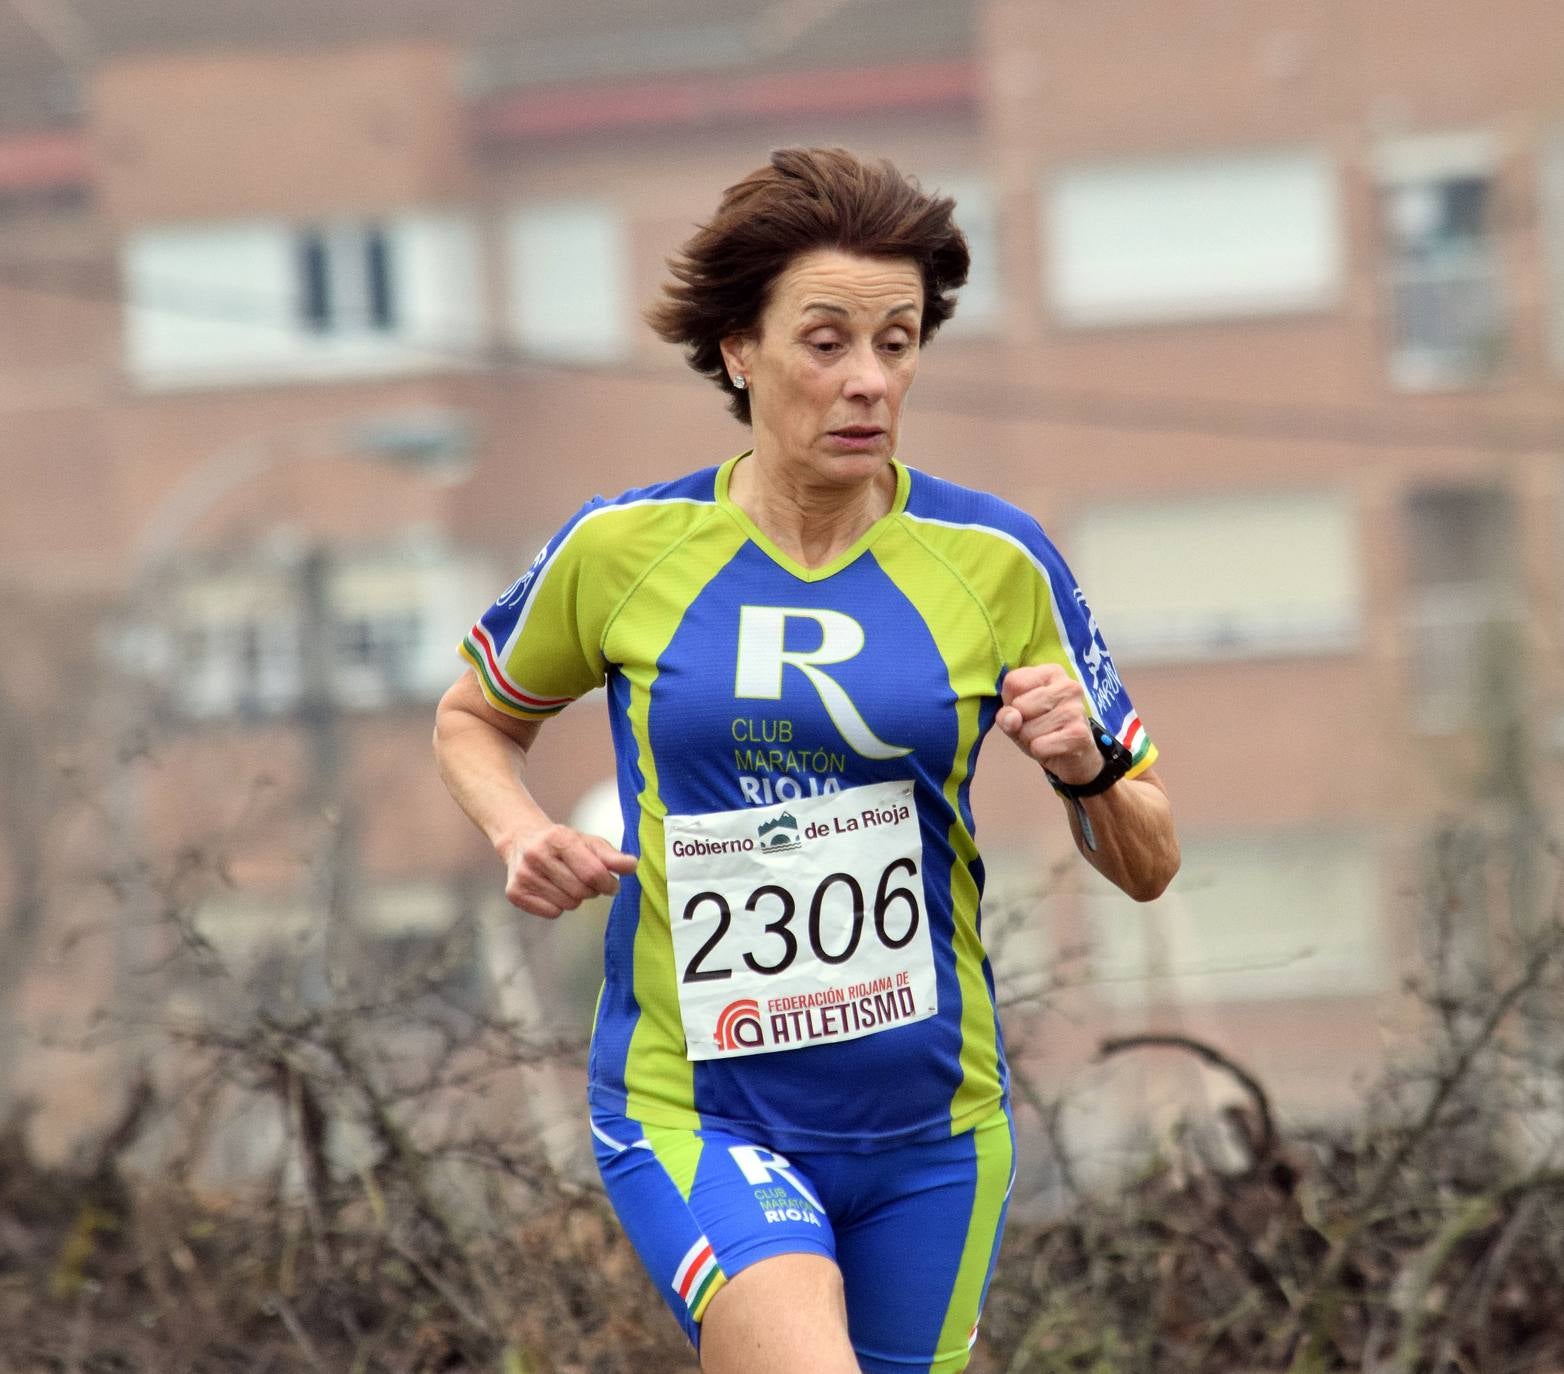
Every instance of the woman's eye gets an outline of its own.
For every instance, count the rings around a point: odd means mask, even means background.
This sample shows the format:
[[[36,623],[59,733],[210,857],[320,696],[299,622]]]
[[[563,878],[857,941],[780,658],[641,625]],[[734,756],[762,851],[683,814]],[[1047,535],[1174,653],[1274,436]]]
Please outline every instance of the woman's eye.
[[[824,353],[834,353],[842,347],[841,342],[833,339],[826,338],[812,340],[811,345],[815,350]]]

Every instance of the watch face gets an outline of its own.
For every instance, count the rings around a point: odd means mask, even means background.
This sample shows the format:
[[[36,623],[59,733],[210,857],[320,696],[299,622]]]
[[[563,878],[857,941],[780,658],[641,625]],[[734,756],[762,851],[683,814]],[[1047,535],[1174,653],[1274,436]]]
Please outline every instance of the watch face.
[[[1119,743],[1105,727],[1099,723],[1094,722],[1095,737],[1099,751],[1110,766],[1116,766],[1125,771],[1133,763],[1133,757],[1125,747]]]

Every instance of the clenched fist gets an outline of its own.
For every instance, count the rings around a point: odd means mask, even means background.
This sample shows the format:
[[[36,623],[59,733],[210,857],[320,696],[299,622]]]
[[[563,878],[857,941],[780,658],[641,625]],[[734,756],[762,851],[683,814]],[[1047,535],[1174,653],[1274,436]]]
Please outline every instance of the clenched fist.
[[[1001,685],[1002,704],[995,717],[996,726],[1033,759],[1064,783],[1081,786],[1095,778],[1103,766],[1103,758],[1094,741],[1082,686],[1060,665],[1049,664],[1009,669]]]
[[[501,856],[507,865],[506,899],[521,910],[551,920],[596,895],[613,895],[618,889],[618,875],[635,872],[637,859],[618,850],[607,840],[557,823],[517,837],[501,847]]]

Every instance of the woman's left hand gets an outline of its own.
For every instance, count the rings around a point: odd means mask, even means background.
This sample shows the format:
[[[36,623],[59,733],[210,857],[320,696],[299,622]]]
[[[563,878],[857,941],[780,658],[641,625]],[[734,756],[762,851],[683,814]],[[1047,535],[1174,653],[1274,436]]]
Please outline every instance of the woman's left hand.
[[[1148,901],[1160,895],[1179,869],[1179,850],[1165,787],[1149,768],[1133,779],[1124,779],[1099,796],[1065,805],[1077,846],[1090,864],[1135,900]],[[1051,664],[1011,669],[1003,681],[996,723],[1027,755],[1065,783],[1078,786],[1094,780],[1105,764],[1093,738],[1086,700],[1079,682],[1060,666]],[[1087,810],[1093,813],[1089,832],[1087,828]]]
[[[1055,663],[1009,669],[1000,687],[1002,704],[995,717],[996,726],[1030,757],[1062,781],[1076,786],[1090,782],[1102,770],[1103,758],[1094,740],[1082,687],[1065,669]]]

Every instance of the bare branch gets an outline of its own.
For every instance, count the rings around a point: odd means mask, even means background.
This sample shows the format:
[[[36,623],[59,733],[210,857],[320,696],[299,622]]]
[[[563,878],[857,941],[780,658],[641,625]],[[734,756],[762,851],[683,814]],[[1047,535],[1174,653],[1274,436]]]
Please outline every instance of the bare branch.
[[[1125,1051],[1144,1048],[1173,1048],[1187,1051],[1233,1078],[1248,1095],[1254,1104],[1260,1127],[1259,1141],[1254,1144],[1254,1162],[1258,1163],[1270,1157],[1275,1147],[1276,1133],[1268,1095],[1258,1080],[1224,1053],[1207,1043],[1182,1034],[1147,1034],[1106,1039],[1100,1045],[1098,1057],[1100,1062]]]

